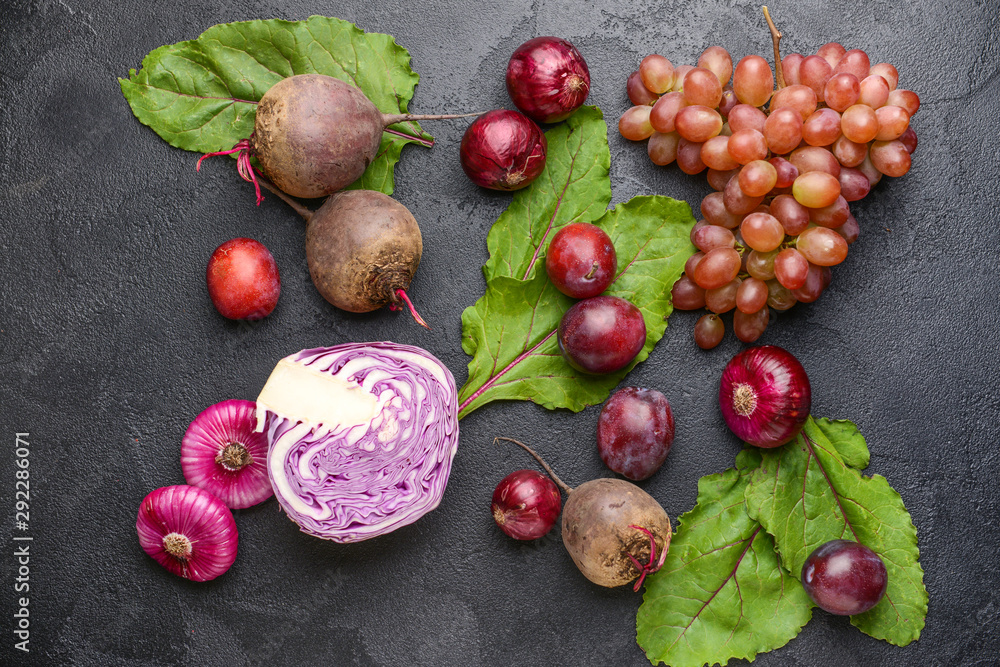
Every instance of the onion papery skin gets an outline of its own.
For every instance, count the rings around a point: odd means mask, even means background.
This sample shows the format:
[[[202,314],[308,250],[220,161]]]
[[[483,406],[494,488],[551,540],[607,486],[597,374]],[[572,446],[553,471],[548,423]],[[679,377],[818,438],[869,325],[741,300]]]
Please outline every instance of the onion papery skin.
[[[269,444],[267,468],[277,500],[288,516],[307,534],[340,543],[353,543],[382,535],[413,522],[438,506],[445,491],[458,442],[457,391],[451,372],[438,360],[420,347],[383,342],[350,344],[304,350],[281,361],[345,382],[374,405],[374,416],[361,423],[316,420],[277,411],[262,403],[267,385],[258,400],[258,429],[263,429]]]
[[[763,448],[774,448],[789,442],[800,432],[808,417],[811,405],[811,389],[807,375],[801,364],[792,354],[780,347],[766,345],[748,348],[736,355],[725,367],[720,385],[719,402],[725,422],[733,432],[746,443]],[[741,387],[752,392],[752,410],[747,414],[740,414],[736,407]]]
[[[187,485],[176,485],[156,489],[145,497],[140,506],[136,526],[140,544],[145,552],[172,573],[193,581],[206,581],[214,579],[228,571],[236,558],[238,545],[238,532],[231,510],[219,499],[204,489]],[[164,538],[173,533],[179,534],[191,542],[190,556],[179,559],[167,552],[164,546]]]
[[[476,185],[496,190],[511,191],[526,187],[543,171],[546,159],[547,141],[538,125],[520,112],[500,109],[488,112],[476,118],[464,134],[460,148],[460,157],[463,170]]]
[[[256,402],[243,400],[227,400],[208,407],[192,421],[181,442],[181,462],[183,474],[188,484],[207,490],[233,509],[247,508],[265,501],[273,495],[266,468],[267,442],[265,435],[256,431]],[[250,462],[238,470],[233,470],[216,461],[230,442],[242,445],[251,458]]]
[[[554,123],[564,120],[583,104],[589,94],[590,84],[590,73],[585,61],[576,48],[568,41],[557,37],[541,36],[530,40],[518,47],[511,56],[506,75],[506,84],[509,95],[517,108],[533,120],[540,123]]]
[[[534,470],[518,470],[505,477],[496,487],[492,497],[491,509],[495,522],[504,533],[515,539],[524,541],[537,539],[548,533],[554,525],[561,510],[561,496],[558,488],[550,478]]]

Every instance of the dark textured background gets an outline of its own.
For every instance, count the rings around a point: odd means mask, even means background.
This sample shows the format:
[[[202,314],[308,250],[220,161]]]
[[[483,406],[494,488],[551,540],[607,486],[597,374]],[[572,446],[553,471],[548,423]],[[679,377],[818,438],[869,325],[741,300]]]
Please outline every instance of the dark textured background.
[[[194,154],[171,148],[132,116],[116,82],[156,46],[192,38],[214,23],[259,18],[334,15],[397,38],[422,78],[410,109],[426,113],[509,107],[502,76],[509,55],[520,42],[543,33],[569,38],[586,57],[594,79],[591,98],[613,122],[626,107],[625,77],[652,50],[688,64],[710,43],[771,58],[771,43],[757,2],[679,2],[551,0],[360,2],[255,1],[3,0],[0,6],[0,264],[3,278],[0,341],[0,663],[26,661],[12,650],[13,441],[15,431],[30,431],[32,496],[31,665],[282,665],[646,664],[633,638],[639,595],[592,586],[576,571],[555,533],[533,544],[517,544],[497,531],[487,510],[495,482],[529,462],[519,452],[492,446],[493,435],[515,436],[534,443],[571,484],[606,474],[593,445],[597,406],[579,413],[549,412],[529,403],[492,403],[463,421],[461,445],[442,506],[414,525],[363,544],[341,546],[307,537],[279,512],[275,501],[237,513],[241,552],[230,573],[201,586],[170,575],[140,550],[133,527],[140,499],[155,487],[182,482],[177,448],[188,423],[205,406],[229,398],[254,399],[277,359],[304,347],[381,338],[425,346],[465,381],[467,358],[460,349],[460,312],[482,293],[486,232],[510,198],[471,186],[460,170],[456,149],[467,121],[426,124],[439,143],[431,150],[408,146],[396,171],[398,197],[422,224],[426,252],[411,292],[435,330],[426,333],[397,313],[348,316],[325,303],[312,287],[305,266],[301,220],[272,196],[258,210],[230,165],[214,163],[197,175]],[[780,314],[761,340],[796,352],[812,377],[815,415],[854,419],[872,448],[871,468],[899,490],[917,526],[931,604],[923,637],[904,649],[872,639],[820,610],[799,636],[781,650],[757,657],[758,665],[994,665],[1000,653],[1000,574],[998,570],[998,342],[998,71],[1000,31],[996,1],[920,2],[775,1],[770,8],[784,33],[783,52],[810,52],[832,39],[898,65],[902,86],[919,91],[923,105],[913,124],[920,140],[912,171],[900,180],[885,179],[855,210],[863,235],[819,302]],[[695,314],[675,312],[664,340],[627,381],[657,388],[670,398],[677,421],[677,439],[666,466],[644,485],[674,517],[693,507],[698,477],[730,467],[739,445],[723,426],[714,397],[722,366],[741,346],[731,335],[713,353],[700,352],[691,340]],[[203,285],[206,260],[218,243],[235,236],[254,236],[272,249],[283,275],[282,298],[274,314],[254,327],[226,321],[214,312]],[[644,151],[611,131],[613,201],[659,192],[696,204],[709,189],[704,178],[650,165]]]

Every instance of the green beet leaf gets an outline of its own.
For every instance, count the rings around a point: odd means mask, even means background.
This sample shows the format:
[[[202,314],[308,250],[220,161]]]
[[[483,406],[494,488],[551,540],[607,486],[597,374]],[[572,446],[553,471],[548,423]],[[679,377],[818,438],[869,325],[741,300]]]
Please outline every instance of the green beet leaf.
[[[593,222],[605,214],[612,197],[609,177],[610,159],[606,127],[601,109],[585,105],[564,122],[545,133],[548,145],[545,170],[530,186],[515,193],[509,206],[493,225],[486,239],[490,257],[483,269],[487,280],[497,276],[505,276],[523,280],[530,278],[533,270],[540,264],[544,267],[544,255],[548,242],[557,231],[570,222]]]
[[[335,18],[314,16],[305,21],[262,20],[215,25],[195,39],[157,48],[144,58],[140,71],[131,70],[128,79],[118,79],[123,93],[137,118],[175,147],[202,153],[226,150],[250,136],[254,128],[256,104],[266,91],[279,80],[296,74],[318,73],[336,77],[359,87],[382,113],[405,112],[419,78],[409,67],[409,52],[397,45],[390,35],[364,32],[351,23]],[[414,121],[392,126],[392,132],[384,132],[379,155],[352,187],[378,190],[388,194],[393,191],[393,168],[404,145],[412,141],[430,145],[431,140]]]
[[[644,599],[637,616],[637,641],[653,664],[662,662],[673,667],[697,667],[725,663],[733,658],[752,660],[757,654],[781,647],[795,637],[811,617],[811,603],[800,583],[781,568],[772,537],[747,513],[745,492],[749,479],[760,459],[758,452],[747,450],[737,456],[737,468],[700,479],[697,506],[682,516],[662,569],[647,578]]]
[[[617,251],[619,271],[614,283],[605,293],[627,299],[641,310],[648,331],[645,345],[631,365],[616,373],[598,376],[576,372],[563,359],[558,349],[556,331],[562,315],[575,301],[557,291],[543,269],[529,273],[528,281],[499,275],[488,280],[485,295],[463,313],[463,349],[474,358],[469,365],[469,378],[460,391],[460,418],[494,400],[530,400],[550,409],[565,408],[577,411],[602,401],[635,364],[645,359],[666,329],[666,318],[671,311],[670,292],[692,250],[688,236],[694,221],[686,204],[663,196],[644,196],[619,205],[593,222],[609,233]]]
[[[869,453],[863,437],[852,422],[810,418],[803,431],[794,441],[779,449],[762,452],[762,462],[745,491],[749,512],[773,536],[787,571],[798,579],[806,559],[816,547],[832,539],[849,539],[865,545],[880,555],[888,570],[888,587],[884,599],[870,611],[852,617],[850,622],[868,635],[902,646],[918,638],[925,622],[928,597],[923,581],[915,528],[900,496],[882,476],[865,477],[859,472],[869,464]]]

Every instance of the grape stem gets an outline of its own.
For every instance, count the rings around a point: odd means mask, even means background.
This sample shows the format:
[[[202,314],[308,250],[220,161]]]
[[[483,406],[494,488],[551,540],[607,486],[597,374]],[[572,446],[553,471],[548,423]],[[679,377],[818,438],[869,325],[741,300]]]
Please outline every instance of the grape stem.
[[[763,12],[772,36],[774,50],[775,70],[778,88],[779,90],[786,85],[784,80],[779,45],[782,34],[777,28],[772,20],[767,6],[762,6]]]

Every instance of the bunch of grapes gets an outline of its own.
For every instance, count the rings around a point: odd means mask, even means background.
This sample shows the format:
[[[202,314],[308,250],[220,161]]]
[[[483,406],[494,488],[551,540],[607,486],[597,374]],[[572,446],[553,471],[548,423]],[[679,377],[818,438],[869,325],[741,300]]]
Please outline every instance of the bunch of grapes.
[[[908,172],[918,138],[908,123],[920,106],[917,93],[898,88],[898,70],[888,62],[872,65],[866,52],[830,42],[808,57],[794,52],[779,61],[777,89],[770,63],[756,54],[745,57],[735,66],[726,49],[712,45],[701,54],[696,66],[675,66],[663,55],[648,55],[627,81],[627,94],[634,105],[621,116],[618,130],[627,140],[648,140],[647,153],[655,165],[675,163],[688,175],[705,171],[713,191],[701,201],[701,217],[690,234],[698,251],[687,260],[684,274],[671,290],[674,307],[683,310],[709,309],[694,327],[695,342],[705,350],[720,344],[725,330],[720,314],[734,310],[733,331],[743,342],[755,342],[768,326],[770,308],[783,312],[798,302],[813,303],[830,284],[832,266],[842,263],[861,230],[848,205],[865,197],[884,174],[896,178]]]

